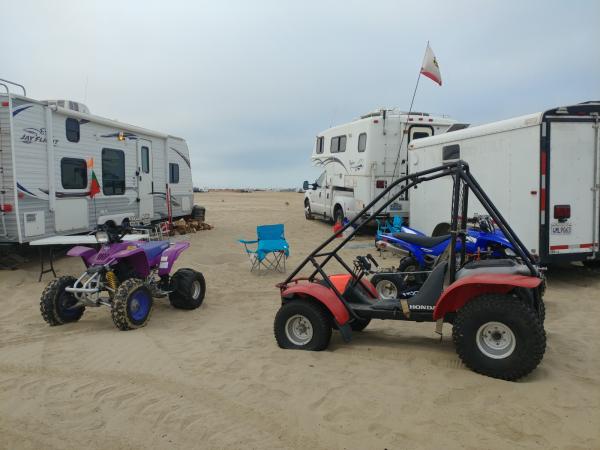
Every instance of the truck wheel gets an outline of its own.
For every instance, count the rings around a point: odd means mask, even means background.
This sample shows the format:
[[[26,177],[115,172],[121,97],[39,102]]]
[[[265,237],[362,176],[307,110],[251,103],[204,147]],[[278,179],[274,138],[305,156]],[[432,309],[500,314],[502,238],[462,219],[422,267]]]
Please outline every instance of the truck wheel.
[[[416,272],[423,271],[418,262],[414,257],[411,256],[402,258],[399,264],[397,271],[400,272]],[[427,274],[419,273],[411,274],[407,273],[402,275],[402,278],[404,282],[404,285],[408,285],[423,284],[427,278]]]
[[[334,209],[334,214],[333,219],[334,223],[342,223],[344,218],[344,213],[342,208],[340,205],[336,205]]]
[[[111,311],[112,319],[116,327],[124,331],[139,328],[146,325],[152,312],[153,302],[151,291],[146,286],[143,281],[139,279],[131,278],[120,284],[113,298]]]
[[[458,311],[453,326],[453,340],[458,354],[465,365],[476,372],[492,377],[512,381],[516,380],[528,374],[537,367],[544,355],[546,343],[545,332],[536,311],[521,300],[508,295],[498,294],[485,294],[470,301]]]
[[[169,295],[169,299],[172,306],[179,309],[193,310],[199,307],[202,303],[204,299],[206,291],[206,283],[203,274],[192,269],[185,268],[179,270],[171,277],[170,284],[170,290],[172,291]]]
[[[314,215],[313,217],[311,209],[310,205],[310,201],[307,199],[305,202],[305,209],[304,207],[305,213],[305,218],[308,220],[312,220],[314,219]]]
[[[280,348],[287,349],[298,349],[314,351],[320,351],[327,348],[331,338],[332,328],[332,322],[329,313],[321,306],[312,302],[303,300],[293,300],[281,306],[276,315],[274,323],[274,332],[276,340]]]
[[[81,305],[77,306],[77,300],[73,294],[65,291],[65,287],[72,287],[77,279],[71,276],[62,276],[50,282],[43,291],[40,301],[40,309],[42,317],[49,325],[54,326],[60,325],[65,323],[78,321],[82,316],[85,310],[85,306]]]
[[[375,287],[380,299],[386,300],[398,298],[398,294],[405,289],[406,285],[404,283],[401,275],[393,274],[375,274],[370,281]]]

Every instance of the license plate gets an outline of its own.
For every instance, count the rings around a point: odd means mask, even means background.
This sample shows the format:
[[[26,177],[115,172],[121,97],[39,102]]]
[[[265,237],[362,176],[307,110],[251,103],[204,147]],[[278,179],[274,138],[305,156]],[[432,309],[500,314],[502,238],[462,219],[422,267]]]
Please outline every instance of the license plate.
[[[391,209],[389,210],[394,210],[401,211],[402,209],[402,205],[398,203],[392,203],[389,208]]]
[[[551,224],[551,233],[555,235],[570,235],[572,231],[572,224],[568,223],[555,223]]]

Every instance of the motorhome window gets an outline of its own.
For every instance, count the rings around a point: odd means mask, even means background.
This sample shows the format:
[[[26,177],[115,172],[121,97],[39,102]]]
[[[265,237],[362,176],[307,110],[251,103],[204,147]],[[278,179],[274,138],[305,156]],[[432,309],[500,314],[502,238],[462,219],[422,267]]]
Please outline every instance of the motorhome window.
[[[344,134],[343,136],[339,136],[331,138],[330,151],[332,153],[344,152],[346,148],[346,137]]]
[[[123,151],[119,150],[103,148],[102,153],[102,175],[103,195],[123,195],[125,192],[125,156]]]
[[[443,147],[442,149],[443,157],[443,161],[454,160],[460,159],[460,147],[457,143],[452,145],[448,145]]]
[[[322,154],[324,149],[324,137],[317,137],[316,146],[316,153],[318,154]]]
[[[141,167],[143,172],[147,174],[150,172],[150,161],[149,148],[145,146],[144,145],[141,149]]]
[[[366,149],[367,135],[366,133],[362,133],[359,135],[358,142],[358,152],[364,152]]]
[[[61,158],[61,181],[64,189],[87,189],[87,165],[85,159],[67,158]]]
[[[428,137],[430,136],[430,133],[426,132],[414,132],[412,136],[412,140]]]
[[[169,163],[169,167],[170,181],[168,181],[172,184],[176,184],[179,183],[179,165],[174,163]]]
[[[69,142],[79,142],[80,138],[80,125],[78,120],[71,118],[67,118],[65,123],[66,129],[66,137]]]

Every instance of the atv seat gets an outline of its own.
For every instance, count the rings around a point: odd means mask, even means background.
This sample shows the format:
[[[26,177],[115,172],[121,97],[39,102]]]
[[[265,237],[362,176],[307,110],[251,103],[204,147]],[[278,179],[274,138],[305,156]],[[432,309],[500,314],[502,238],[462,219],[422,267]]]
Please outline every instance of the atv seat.
[[[456,278],[457,280],[465,277],[482,273],[490,274],[491,273],[496,274],[523,275],[527,276],[532,275],[526,265],[520,264],[511,259],[487,259],[485,260],[471,261],[463,266],[456,274]]]
[[[167,249],[170,245],[168,241],[155,241],[151,242],[147,242],[139,243],[138,247],[144,250],[147,258],[150,261],[160,255],[163,251]]]
[[[450,234],[435,237],[425,236],[409,233],[393,233],[393,236],[398,239],[400,239],[408,243],[414,244],[423,247],[432,247],[450,239]]]

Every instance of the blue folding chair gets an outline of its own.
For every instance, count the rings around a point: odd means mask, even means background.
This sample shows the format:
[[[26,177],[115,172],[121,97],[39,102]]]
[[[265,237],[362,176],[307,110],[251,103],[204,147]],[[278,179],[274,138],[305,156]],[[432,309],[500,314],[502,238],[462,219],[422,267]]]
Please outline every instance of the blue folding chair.
[[[402,232],[403,221],[400,216],[393,216],[391,223],[388,219],[384,219],[381,223],[379,219],[376,220],[378,227],[376,235],[376,239],[379,239],[381,234],[388,233],[395,233]]]
[[[286,259],[289,255],[289,245],[284,237],[284,224],[276,224],[272,225],[261,225],[257,226],[257,240],[239,240],[240,243],[244,244],[245,250],[251,261],[251,272],[255,270],[260,272],[262,268],[266,270],[275,270],[279,272],[285,272],[285,268]]]

